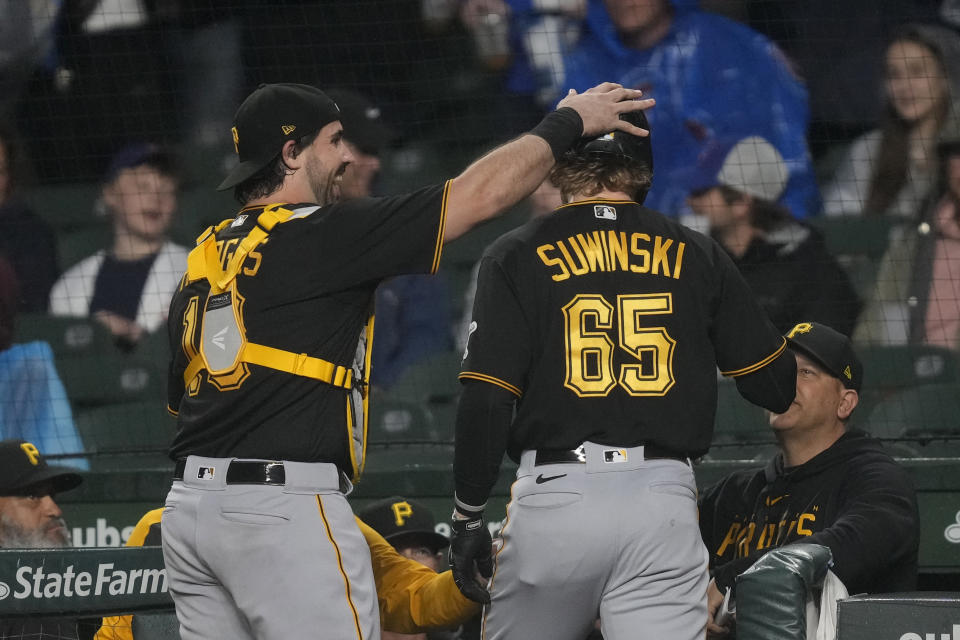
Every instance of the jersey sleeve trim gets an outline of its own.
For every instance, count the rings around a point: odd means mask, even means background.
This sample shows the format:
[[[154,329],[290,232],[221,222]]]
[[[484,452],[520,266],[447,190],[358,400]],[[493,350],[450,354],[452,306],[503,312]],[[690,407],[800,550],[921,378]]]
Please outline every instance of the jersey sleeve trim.
[[[471,379],[486,382],[500,387],[514,394],[519,398],[523,395],[522,391],[517,387],[507,382],[493,376],[476,372],[464,371],[459,374],[458,378],[462,380],[465,379]]]
[[[441,207],[439,226],[436,240],[434,257],[430,273],[435,274],[439,267],[444,242],[445,222],[449,192],[452,180],[448,180],[444,185]]]
[[[776,351],[759,362],[737,370],[727,371],[721,371],[721,375],[728,377],[737,377],[751,373],[765,366],[780,356],[786,347],[786,339],[784,338],[781,345]]]

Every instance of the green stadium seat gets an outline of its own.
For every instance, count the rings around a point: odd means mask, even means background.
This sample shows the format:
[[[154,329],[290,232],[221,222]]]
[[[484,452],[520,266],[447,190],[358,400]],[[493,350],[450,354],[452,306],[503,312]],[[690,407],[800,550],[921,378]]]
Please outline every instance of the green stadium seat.
[[[869,299],[875,282],[880,261],[887,248],[891,229],[900,222],[889,216],[824,216],[812,219],[811,223],[823,232],[828,251],[837,258],[848,274],[855,289],[862,299]]]
[[[458,397],[461,387],[458,377],[460,370],[462,354],[453,350],[434,354],[423,360],[407,367],[390,390],[393,395],[432,402],[439,402]]]
[[[864,256],[878,261],[885,252],[889,242],[890,230],[903,221],[890,216],[822,216],[811,219],[810,223],[822,231],[829,251],[836,256]]]
[[[56,317],[45,314],[22,314],[17,318],[16,341],[22,343],[34,341],[43,341],[48,343],[57,358],[75,355],[105,353],[116,349],[112,336],[108,330],[98,323],[87,318],[74,318]]]
[[[960,384],[956,383],[922,385],[900,391],[882,400],[869,413],[865,426],[872,435],[886,441],[885,445],[895,454],[929,457],[960,456]]]
[[[79,407],[83,407],[134,401],[148,400],[166,402],[166,367],[149,359],[117,352],[102,352],[95,354],[87,354],[57,358],[56,365],[71,403]]]
[[[149,401],[122,403],[78,410],[75,416],[77,428],[91,456],[91,469],[98,471],[165,467],[172,464],[166,453],[176,429],[176,421],[167,411],[163,402],[153,400]]]
[[[867,346],[856,349],[864,366],[864,384],[872,387],[889,388],[903,388],[920,384],[940,384],[960,380],[960,369],[956,352],[945,348],[927,345],[915,346]]]
[[[960,381],[960,367],[957,354],[949,349],[929,345],[903,346],[892,346],[869,345],[856,348],[864,366],[864,383],[860,393],[860,403],[852,418],[851,424],[860,426],[873,407],[892,394],[920,385],[948,384]]]
[[[718,399],[714,438],[708,455],[710,459],[758,459],[767,457],[776,450],[765,410],[748,402],[739,393],[733,380],[718,380]]]
[[[389,391],[392,396],[405,399],[423,406],[432,418],[437,436],[445,440],[452,441],[457,407],[462,387],[458,377],[460,370],[462,353],[450,351],[436,354],[407,368]]]
[[[37,214],[49,223],[58,233],[63,230],[80,228],[101,223],[95,212],[95,207],[100,191],[100,185],[96,183],[66,183],[53,185],[45,185],[29,190],[24,197]]]
[[[429,442],[438,442],[439,436],[432,417],[424,404],[394,397],[383,392],[375,393],[372,398],[368,426],[368,439],[371,444]]]

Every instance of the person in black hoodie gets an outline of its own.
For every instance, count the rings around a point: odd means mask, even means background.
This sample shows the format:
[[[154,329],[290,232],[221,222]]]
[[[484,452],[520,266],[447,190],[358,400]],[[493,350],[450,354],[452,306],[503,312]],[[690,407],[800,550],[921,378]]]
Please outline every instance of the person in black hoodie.
[[[701,534],[710,554],[711,581],[708,588],[709,631],[722,634],[724,630],[711,622],[727,590],[735,588],[735,579],[769,550],[799,541],[829,546],[833,556],[833,571],[851,593],[909,591],[916,588],[919,537],[919,518],[916,495],[907,472],[885,452],[880,442],[846,425],[857,404],[864,370],[848,338],[823,323],[800,323],[785,336],[797,360],[797,388],[794,402],[784,414],[770,414],[770,425],[782,450],[762,469],[736,471],[704,491],[699,502]]]
[[[693,187],[687,202],[693,212],[705,219],[711,236],[721,244],[735,263],[760,304],[778,330],[786,331],[800,321],[816,321],[827,324],[845,335],[851,335],[861,307],[857,293],[843,268],[829,252],[822,234],[810,225],[794,219],[789,211],[780,201],[788,183],[789,172],[783,157],[770,142],[758,135],[720,139],[706,148],[686,178]]]

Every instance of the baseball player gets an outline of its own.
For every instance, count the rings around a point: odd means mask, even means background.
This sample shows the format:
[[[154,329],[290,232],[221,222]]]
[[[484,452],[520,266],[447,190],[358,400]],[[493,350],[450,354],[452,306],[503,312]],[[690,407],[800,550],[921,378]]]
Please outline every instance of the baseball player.
[[[587,636],[599,612],[604,639],[702,639],[706,623],[707,555],[697,526],[696,487],[690,461],[708,451],[717,399],[716,370],[734,378],[746,399],[781,412],[794,398],[795,362],[784,355],[785,343],[758,306],[728,255],[713,241],[641,206],[653,176],[649,140],[617,131],[582,143],[560,160],[551,175],[566,205],[502,237],[484,252],[461,379],[464,384],[456,424],[455,497],[450,558],[455,578],[466,596],[485,602],[485,638],[542,638],[580,640]],[[519,464],[494,571],[483,510],[505,452]],[[472,578],[474,562],[483,576],[493,573],[488,592]],[[622,116],[645,128],[645,117],[635,113]]]
[[[178,416],[178,431],[170,450],[176,469],[165,507],[162,540],[171,591],[184,639],[302,637],[309,630],[322,630],[324,637],[371,639],[379,637],[379,618],[368,549],[345,497],[364,467],[370,348],[374,324],[372,302],[377,283],[393,274],[436,272],[443,244],[530,194],[559,156],[585,132],[594,135],[614,127],[638,136],[646,132],[619,118],[619,113],[652,107],[653,101],[638,100],[640,92],[609,83],[566,98],[530,132],[488,153],[451,181],[404,195],[339,202],[341,175],[353,158],[344,143],[337,105],[320,90],[303,84],[260,85],[237,109],[232,134],[240,161],[219,187],[232,189],[242,206],[237,215],[204,232],[188,258],[187,271],[171,304],[168,324],[173,355],[169,381],[169,410]]]
[[[734,597],[735,578],[771,549],[799,541],[825,545],[832,550],[833,570],[851,593],[911,591],[916,588],[920,522],[915,492],[907,472],[885,452],[881,443],[859,430],[846,427],[858,403],[864,368],[847,337],[822,323],[799,323],[787,334],[788,346],[798,366],[796,400],[785,413],[770,415],[770,426],[782,450],[762,469],[737,471],[706,490],[700,501],[700,528],[709,553],[713,578],[708,590],[713,615],[729,590]],[[722,633],[722,628],[710,624],[711,632]]]
[[[357,523],[369,547],[379,603],[381,623],[384,629],[395,629],[405,633],[431,628],[443,628],[457,625],[477,614],[479,606],[463,597],[457,589],[449,571],[439,574],[419,562],[404,555],[388,542],[373,528],[358,518]],[[125,546],[157,546],[161,544],[161,528],[162,509],[154,509],[144,515],[136,524]],[[93,640],[134,640],[134,615],[105,617]]]

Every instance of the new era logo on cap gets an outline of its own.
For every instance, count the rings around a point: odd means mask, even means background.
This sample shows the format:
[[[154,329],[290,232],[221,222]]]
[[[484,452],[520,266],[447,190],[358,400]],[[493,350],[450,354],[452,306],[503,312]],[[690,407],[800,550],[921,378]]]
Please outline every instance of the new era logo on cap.
[[[283,132],[284,135],[288,135],[293,132],[296,128],[296,126],[294,125],[283,125],[281,128]]]

